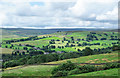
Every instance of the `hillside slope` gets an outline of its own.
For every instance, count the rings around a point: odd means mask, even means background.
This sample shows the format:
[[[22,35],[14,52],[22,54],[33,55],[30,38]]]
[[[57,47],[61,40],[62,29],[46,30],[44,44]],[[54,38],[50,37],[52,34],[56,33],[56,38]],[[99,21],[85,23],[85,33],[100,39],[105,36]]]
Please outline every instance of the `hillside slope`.
[[[119,69],[118,68],[114,68],[114,69],[105,70],[93,72],[80,74],[72,75],[73,76],[118,76],[119,75],[118,72]]]
[[[69,59],[57,61],[46,63],[44,64],[60,64],[65,62],[70,61],[74,63],[102,63],[113,62],[118,61],[118,53],[116,52],[112,53],[102,54],[96,55],[84,56],[77,58]]]

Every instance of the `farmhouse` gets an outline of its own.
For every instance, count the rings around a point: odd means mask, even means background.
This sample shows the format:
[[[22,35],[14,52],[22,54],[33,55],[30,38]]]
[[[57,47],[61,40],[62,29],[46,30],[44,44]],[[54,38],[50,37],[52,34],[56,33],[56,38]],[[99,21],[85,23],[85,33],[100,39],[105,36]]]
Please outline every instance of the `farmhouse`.
[[[44,52],[44,54],[49,54],[49,52]]]
[[[38,50],[42,50],[38,47],[33,47],[33,49]]]

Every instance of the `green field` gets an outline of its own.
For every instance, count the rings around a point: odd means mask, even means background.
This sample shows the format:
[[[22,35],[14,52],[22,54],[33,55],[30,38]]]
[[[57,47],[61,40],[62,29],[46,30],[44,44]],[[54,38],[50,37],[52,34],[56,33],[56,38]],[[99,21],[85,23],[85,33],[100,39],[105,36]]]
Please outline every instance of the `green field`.
[[[96,55],[84,56],[77,58],[64,60],[51,62],[47,63],[48,64],[60,64],[65,62],[70,61],[74,63],[102,63],[113,62],[118,61],[118,53],[109,53],[107,54],[102,54]]]
[[[33,45],[37,47],[42,47],[44,44],[44,46],[49,44],[49,41],[52,39],[56,39],[54,40],[60,39],[62,38],[56,37],[49,37],[51,38],[39,39],[41,40],[30,41],[18,42],[12,44],[22,44],[23,45],[28,44]]]
[[[51,45],[49,46],[53,45],[57,48],[51,50],[60,51],[67,51],[65,52],[73,51],[77,51],[78,49],[82,49],[81,50],[85,48],[86,47],[90,47],[92,49],[105,48],[113,46],[112,42],[113,43],[115,43],[119,41],[117,40],[109,40],[111,35],[113,35],[112,32],[95,32],[98,33],[96,34],[93,34],[99,38],[97,39],[100,39],[104,37],[105,38],[107,38],[107,40],[96,40],[88,42],[86,41],[80,40],[82,41],[77,41],[77,39],[86,39],[88,33],[89,34],[91,33],[89,32],[84,31],[80,32],[81,31],[77,32],[65,32],[55,33],[51,34],[53,37],[41,39],[32,41],[31,39],[30,41],[16,42],[11,44],[15,44],[19,45],[17,44],[27,45],[25,44],[33,45],[33,46],[42,48],[42,46]],[[74,43],[69,43],[70,46],[72,44],[76,46],[72,47],[65,47],[65,45],[69,42],[67,41],[62,42],[62,41],[64,37],[68,40],[69,40],[71,41],[71,37],[74,37]],[[96,45],[88,46],[89,45],[85,46],[78,46],[78,44],[76,43],[83,44],[85,42],[91,44],[96,43],[100,43],[100,45]],[[59,40],[61,41],[55,41],[55,44],[49,44],[49,41],[53,39],[56,40],[60,39]],[[118,36],[118,33],[116,32],[115,31],[114,36]],[[64,48],[58,48],[58,46],[64,46]],[[4,38],[2,39],[6,40],[10,40],[11,38],[6,39]],[[108,35],[109,36],[105,36],[104,33],[107,33]],[[98,36],[100,35],[96,35],[99,34],[103,35],[102,36]],[[68,33],[67,34],[67,35],[64,34]]]
[[[11,51],[15,51],[13,49],[3,48],[0,47],[1,52],[2,50],[1,54],[11,54],[13,52]]]
[[[118,68],[114,68],[114,69],[105,70],[93,72],[80,74],[72,75],[73,76],[119,76],[119,70],[118,72],[119,69]]]
[[[33,55],[32,60],[30,60],[32,58],[30,57],[26,57],[27,55],[30,55],[30,51],[35,52],[39,51],[46,52],[50,53],[54,52],[62,51],[66,53],[67,54],[71,54],[66,52],[85,52],[83,51],[82,50],[86,48],[86,47],[90,47],[90,49],[97,49],[112,47],[114,42],[116,45],[118,41],[119,40],[110,40],[111,38],[111,36],[117,36],[118,38],[118,33],[116,32],[115,31],[113,35],[113,32],[103,32],[99,31],[100,32],[94,31],[96,34],[92,34],[95,37],[95,35],[98,39],[98,40],[93,38],[93,42],[92,40],[87,41],[87,35],[91,34],[93,31],[70,31],[58,32],[44,33],[43,34],[41,33],[45,31],[44,30],[41,32],[38,30],[34,31],[34,33],[32,32],[33,30],[6,30],[8,31],[3,31],[3,38],[1,39],[4,43],[2,43],[2,47],[0,47],[1,50],[2,48],[2,54],[12,54],[11,57],[12,56],[18,56],[18,54],[14,55],[14,52],[13,55],[12,52],[16,51],[16,53],[19,49],[19,53],[26,52],[23,57],[18,57],[17,59],[21,59],[23,60],[18,62],[23,62],[24,60],[25,59],[25,64],[27,63],[26,59],[27,58],[27,61],[29,58],[30,62],[35,63],[32,61],[36,61],[33,59],[37,59],[37,57],[36,56],[37,55],[38,56],[42,54],[36,54],[34,57],[34,52]],[[46,62],[45,63],[43,59],[41,60],[38,59],[39,61],[43,61],[38,63],[51,64],[61,64],[66,62],[69,61],[80,64],[81,63],[103,63],[114,62],[119,61],[118,56],[118,51],[113,51],[110,49],[106,49],[106,51],[112,51],[112,53],[107,52],[106,54],[101,54],[104,53],[105,52],[98,51],[102,53],[100,54],[97,54],[98,49],[96,52],[96,55],[82,56],[81,57],[68,59],[56,61],[53,58],[52,62],[48,61]],[[4,76],[52,76],[51,73],[52,69],[57,66],[53,65],[32,65],[24,66],[23,64],[23,68],[21,65],[21,68],[17,67],[6,68],[4,72],[1,74]],[[117,76],[118,70],[119,69],[109,69],[111,70],[106,70],[94,72],[87,73],[75,75],[71,75],[74,76]],[[38,39],[35,40],[34,38],[27,40],[24,41],[24,39],[29,37],[30,36],[36,36],[36,34]],[[6,40],[11,40],[13,39],[17,39],[18,41],[14,41],[10,43],[5,43],[5,39]],[[93,44],[91,45],[82,45],[84,44],[82,43]],[[102,38],[107,38],[107,40],[100,40]],[[93,43],[100,43],[100,45],[96,45]],[[53,39],[55,43],[50,43],[50,41],[53,41]],[[34,47],[27,46],[25,45],[28,44]],[[47,46],[47,50],[43,48]],[[51,46],[55,46],[55,48],[51,48]],[[109,35],[107,37],[105,34],[106,33]],[[40,47],[40,49],[35,49],[33,48],[37,48]],[[60,57],[64,56],[61,53]],[[78,46],[78,44],[82,44],[81,46]],[[23,39],[23,41],[19,41],[21,39]],[[52,36],[53,37],[48,37],[48,36]],[[81,51],[78,51],[79,48]],[[45,37],[43,38],[43,36],[47,36]],[[74,39],[71,38],[75,37],[74,38]],[[24,48],[28,47],[27,48],[27,49]],[[75,46],[70,46],[73,45]],[[6,60],[9,58],[5,59]],[[17,64],[20,65],[22,64]],[[40,39],[41,37],[42,39]],[[92,52],[94,52],[93,50]],[[50,58],[52,58],[51,56]],[[15,62],[14,60],[13,62]],[[78,40],[79,39],[81,40]],[[22,45],[19,45],[20,44]],[[69,46],[66,46],[67,45]],[[62,47],[64,48],[61,48]],[[52,52],[51,51],[52,49]]]
[[[51,70],[56,66],[44,65],[30,65],[32,66],[27,66],[25,67],[12,70],[7,70],[3,72],[2,71],[2,76],[51,76]]]

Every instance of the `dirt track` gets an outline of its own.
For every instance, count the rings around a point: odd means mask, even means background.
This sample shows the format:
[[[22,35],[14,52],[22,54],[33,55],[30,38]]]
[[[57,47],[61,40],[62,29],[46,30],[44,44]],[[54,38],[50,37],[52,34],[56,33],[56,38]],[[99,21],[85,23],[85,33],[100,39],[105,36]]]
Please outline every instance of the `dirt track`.
[[[79,63],[74,63],[76,64],[80,65],[78,64],[83,64],[96,65],[103,65],[108,63],[81,63],[77,64]],[[61,65],[59,64],[39,64],[42,65]],[[115,61],[117,62],[108,62],[111,63],[120,63],[120,61]]]

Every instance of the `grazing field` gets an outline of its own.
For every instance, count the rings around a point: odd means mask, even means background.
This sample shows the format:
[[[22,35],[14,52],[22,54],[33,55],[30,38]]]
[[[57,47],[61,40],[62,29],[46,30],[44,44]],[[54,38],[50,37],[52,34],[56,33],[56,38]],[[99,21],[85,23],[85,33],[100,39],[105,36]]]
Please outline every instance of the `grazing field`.
[[[72,75],[73,76],[119,76],[119,71],[118,71],[120,68],[118,69],[119,68],[115,68],[113,69],[105,70],[93,72],[80,74]]]
[[[25,67],[12,70],[8,70],[3,72],[2,75],[3,76],[51,76],[51,70],[56,66],[44,65],[30,65],[32,66],[27,66]]]
[[[3,48],[0,47],[1,52],[2,50],[1,54],[12,54],[12,52],[17,51],[15,49]],[[19,52],[26,52],[26,50],[19,50]]]
[[[64,51],[68,52],[72,51],[73,52],[78,51],[78,49],[82,50],[86,48],[84,47],[90,47],[92,49],[104,48],[111,47],[114,45],[113,43],[118,43],[118,40],[110,40],[112,37],[110,36],[114,36],[116,38],[118,38],[118,33],[116,32],[115,31],[113,35],[113,32],[94,32],[97,34],[91,34],[91,32],[89,31],[73,31],[69,32],[67,31],[65,32],[59,32],[51,34],[49,36],[52,35],[52,37],[41,39],[37,40],[33,40],[16,42],[12,43],[12,44],[16,45],[14,44],[19,45],[19,44],[23,45],[27,45],[25,44],[34,45],[32,46],[43,48],[43,46],[47,46],[47,45],[51,46],[55,46],[56,47],[51,49],[57,51]],[[97,38],[91,41],[87,41],[86,38],[87,40],[87,35],[93,35],[95,38]],[[55,42],[54,44],[50,44],[51,39],[52,40],[56,40],[53,42]],[[2,38],[5,40],[9,40],[12,38]],[[108,40],[100,40],[102,38],[106,38]],[[100,45],[95,45],[93,44],[98,44],[96,43],[100,43]],[[78,44],[81,44],[81,46],[78,46]],[[66,45],[69,45],[69,47],[66,47]],[[106,33],[107,35],[107,36],[105,35]],[[63,39],[65,38],[66,40]],[[95,40],[97,39],[98,39],[99,40]],[[88,45],[85,44],[90,44]],[[59,47],[64,47],[62,48]],[[49,35],[45,35],[47,36]],[[39,35],[38,37],[40,37]],[[72,38],[73,36],[73,40]],[[79,39],[81,40],[78,40]]]
[[[70,61],[77,64],[82,65],[79,63],[102,63],[115,62],[119,61],[118,56],[119,45],[119,41],[117,40],[120,40],[118,36],[119,33],[117,32],[113,32],[107,31],[109,32],[103,31],[71,31],[47,30],[33,30],[10,29],[3,31],[3,37],[1,40],[4,42],[0,42],[0,49],[2,49],[3,59],[3,68],[6,70],[3,72],[3,76],[52,76],[51,72],[55,66],[54,64],[60,64]],[[117,72],[115,68],[115,70],[111,69],[111,70],[116,71],[112,74],[106,70],[107,73],[112,75]],[[101,71],[99,71],[100,76],[102,75]],[[98,75],[94,72],[90,72],[92,73]],[[42,65],[37,65],[39,64],[44,64]],[[47,65],[47,64],[51,64],[52,65]]]
[[[53,39],[57,40],[58,39],[62,39],[58,37],[49,37],[51,38],[39,39],[41,40],[30,41],[18,42],[12,44],[20,44],[25,45],[26,44],[33,45],[37,47],[40,47],[48,45],[50,40]]]
[[[70,61],[74,63],[101,63],[114,62],[119,60],[118,57],[118,53],[109,53],[105,54],[93,55],[87,56],[83,56],[78,58],[63,60],[59,61],[49,62],[46,64],[60,64],[65,62]]]
[[[0,50],[3,52],[1,53],[0,54],[11,54],[14,50],[13,49],[3,48],[0,47]]]

